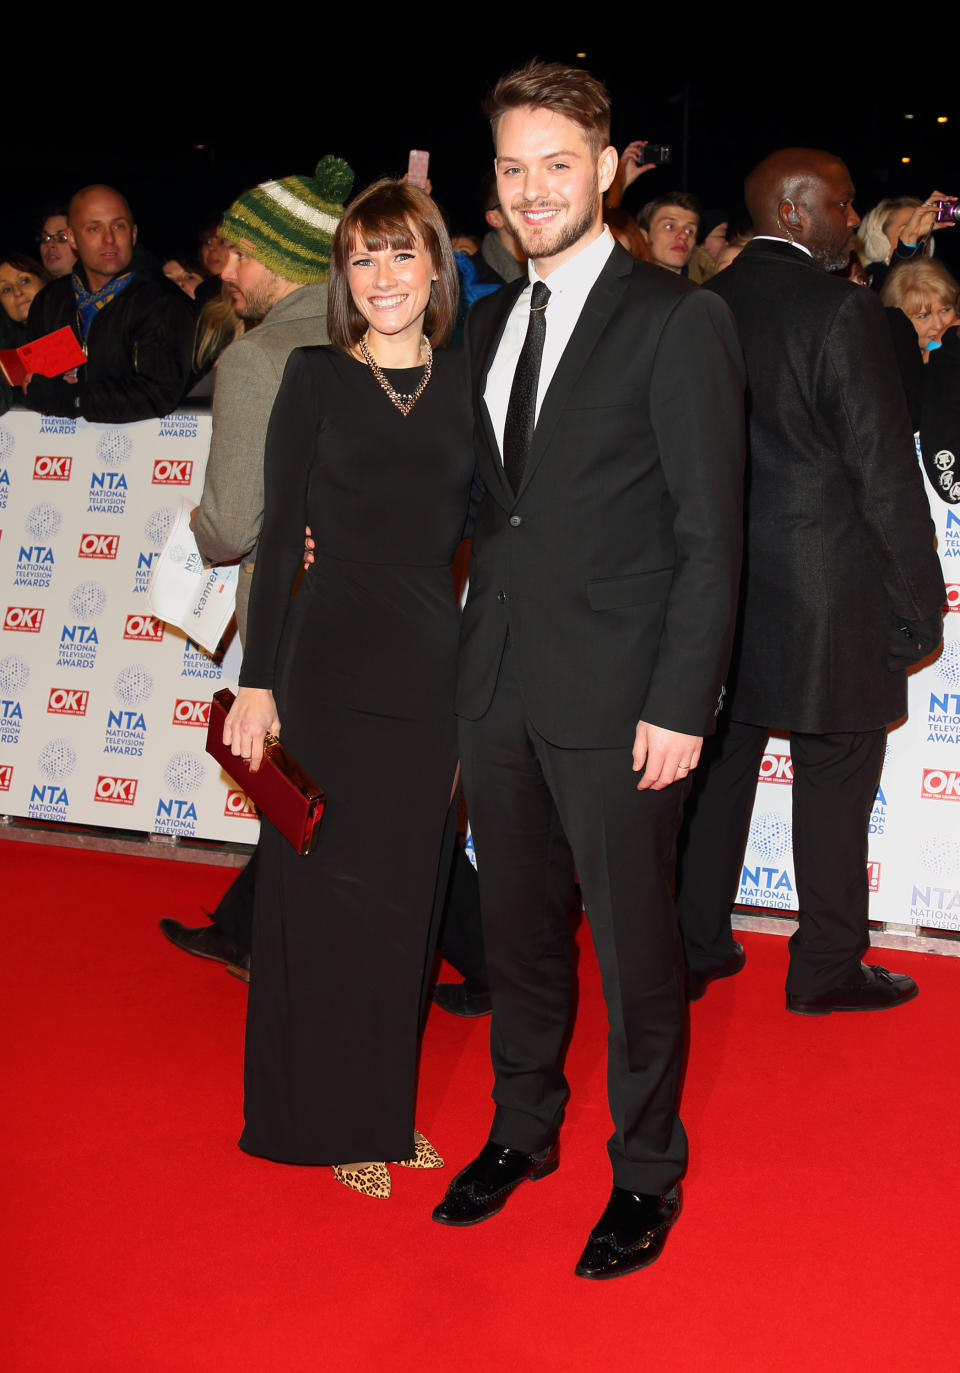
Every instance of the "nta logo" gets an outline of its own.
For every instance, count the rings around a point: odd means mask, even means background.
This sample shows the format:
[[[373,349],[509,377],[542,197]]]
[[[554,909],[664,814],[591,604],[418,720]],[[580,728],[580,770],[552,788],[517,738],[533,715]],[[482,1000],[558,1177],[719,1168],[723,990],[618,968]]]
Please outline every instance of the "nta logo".
[[[72,456],[35,456],[33,475],[33,480],[69,481],[72,463]]]
[[[163,638],[163,623],[152,616],[148,615],[133,614],[126,617],[123,638],[129,640],[160,642]]]
[[[23,632],[38,633],[41,629],[44,612],[43,608],[33,607],[9,606],[6,611],[3,626],[4,630]]]
[[[954,801],[960,801],[960,771],[954,770],[931,768],[924,768],[922,776],[921,797],[928,799],[934,799]]]
[[[153,469],[152,484],[168,484],[182,486],[187,486],[191,484],[193,463],[191,460],[159,459],[154,462]]]
[[[83,533],[81,537],[78,553],[78,557],[83,558],[106,559],[116,559],[118,551],[119,535],[111,534]]]
[[[137,788],[137,779],[108,776],[98,776],[94,794],[94,801],[130,805],[134,805]]]
[[[206,728],[209,724],[211,701],[205,700],[176,699],[172,720],[173,725],[198,726]]]
[[[84,689],[52,688],[48,700],[47,713],[66,714],[85,716],[87,710],[89,691]]]
[[[235,818],[257,818],[257,812],[254,804],[244,792],[239,790],[231,790],[227,793],[224,812],[225,816]]]

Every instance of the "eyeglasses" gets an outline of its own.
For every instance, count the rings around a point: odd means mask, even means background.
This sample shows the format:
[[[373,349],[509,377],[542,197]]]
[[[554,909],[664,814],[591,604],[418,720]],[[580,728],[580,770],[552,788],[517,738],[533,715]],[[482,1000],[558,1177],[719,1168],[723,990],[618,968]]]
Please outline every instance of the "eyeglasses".
[[[68,235],[64,229],[53,234],[44,233],[40,233],[37,238],[38,245],[43,246],[51,242],[56,242],[60,244],[66,244],[68,241]]]

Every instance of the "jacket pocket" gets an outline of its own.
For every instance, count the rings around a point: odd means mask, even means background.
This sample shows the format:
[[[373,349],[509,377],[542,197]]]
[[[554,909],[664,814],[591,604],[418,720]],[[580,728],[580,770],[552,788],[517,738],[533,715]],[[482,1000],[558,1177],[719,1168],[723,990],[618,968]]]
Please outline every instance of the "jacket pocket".
[[[668,593],[675,571],[671,567],[645,573],[613,578],[592,579],[586,582],[587,597],[591,608],[598,611],[623,608],[643,604],[662,602]]]

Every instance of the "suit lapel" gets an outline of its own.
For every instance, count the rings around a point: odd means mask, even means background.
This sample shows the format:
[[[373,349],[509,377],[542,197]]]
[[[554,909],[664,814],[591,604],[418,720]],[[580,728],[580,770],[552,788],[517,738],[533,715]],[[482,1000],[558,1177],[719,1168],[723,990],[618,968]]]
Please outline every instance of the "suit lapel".
[[[564,403],[568,399],[610,319],[623,299],[632,270],[633,258],[619,245],[615,245],[587,299],[568,343],[561,357],[543,400],[518,495],[522,493],[545,452],[562,413]]]

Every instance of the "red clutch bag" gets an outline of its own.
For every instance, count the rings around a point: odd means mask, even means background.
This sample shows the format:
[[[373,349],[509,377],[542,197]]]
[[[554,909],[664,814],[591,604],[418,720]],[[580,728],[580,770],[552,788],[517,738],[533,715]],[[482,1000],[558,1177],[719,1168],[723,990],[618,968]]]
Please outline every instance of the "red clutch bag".
[[[222,742],[224,722],[235,698],[231,690],[223,689],[213,695],[208,728],[206,750],[253,801],[256,807],[293,846],[300,855],[310,854],[315,844],[326,800],[324,792],[297,763],[275,736],[266,735],[262,762],[258,772],[251,772],[247,761],[233,754]]]

